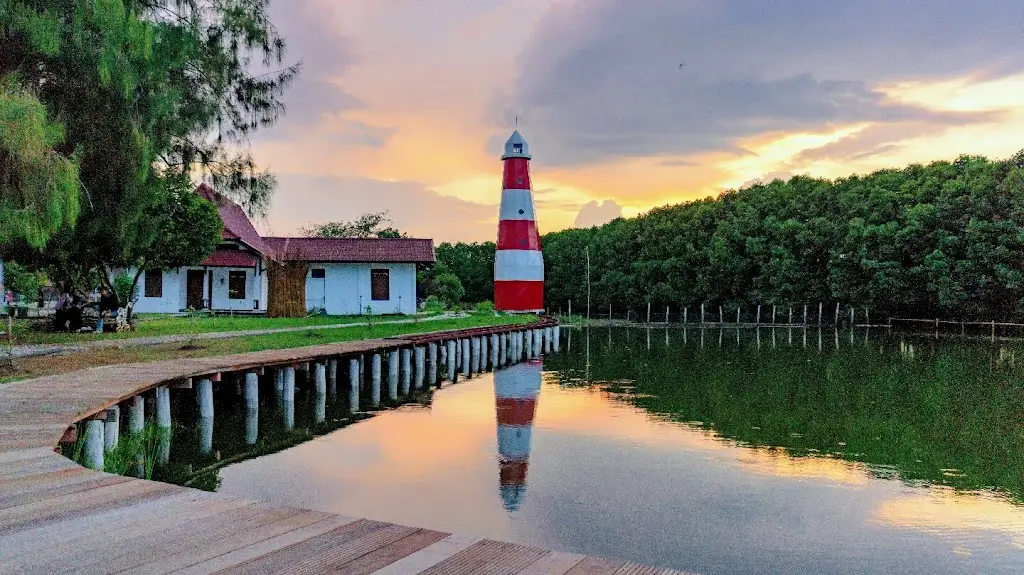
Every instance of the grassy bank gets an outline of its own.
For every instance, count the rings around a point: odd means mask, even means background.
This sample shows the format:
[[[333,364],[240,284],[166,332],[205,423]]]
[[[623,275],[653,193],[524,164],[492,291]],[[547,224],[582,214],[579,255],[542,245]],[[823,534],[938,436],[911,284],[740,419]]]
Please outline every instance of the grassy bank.
[[[312,316],[300,318],[271,318],[256,316],[205,315],[188,317],[151,314],[141,314],[137,316],[136,331],[121,333],[50,333],[38,329],[44,320],[31,320],[19,319],[14,322],[15,345],[38,344],[59,344],[95,341],[99,338],[114,339],[204,333],[261,330],[300,327],[310,327],[367,322],[369,316]],[[375,323],[383,323],[411,319],[411,316],[376,316],[369,320]],[[415,316],[419,318],[435,317],[439,312]]]
[[[0,373],[0,383],[73,371],[99,366],[180,358],[201,357],[275,349],[294,348],[331,343],[396,336],[434,331],[526,323],[535,320],[535,316],[511,316],[490,313],[416,323],[391,323],[381,320],[356,327],[313,330],[212,340],[197,340],[189,344],[178,343],[140,347],[94,350],[55,356],[42,356],[16,360],[14,373]]]

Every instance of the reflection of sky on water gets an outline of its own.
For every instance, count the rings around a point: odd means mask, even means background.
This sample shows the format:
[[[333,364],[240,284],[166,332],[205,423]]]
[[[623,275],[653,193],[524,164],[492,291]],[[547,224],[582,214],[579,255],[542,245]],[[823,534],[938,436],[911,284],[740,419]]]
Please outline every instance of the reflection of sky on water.
[[[499,458],[496,447],[495,392],[491,373],[436,392],[431,407],[403,407],[276,454],[223,468],[221,492],[383,520],[712,573],[768,572],[891,573],[1018,573],[1024,561],[1024,509],[997,497],[938,488],[922,488],[875,478],[863,464],[825,457],[790,457],[780,450],[740,447],[703,429],[666,421],[593,388],[561,388],[550,379],[541,389],[534,420],[527,486],[515,512],[506,511],[499,493]]]

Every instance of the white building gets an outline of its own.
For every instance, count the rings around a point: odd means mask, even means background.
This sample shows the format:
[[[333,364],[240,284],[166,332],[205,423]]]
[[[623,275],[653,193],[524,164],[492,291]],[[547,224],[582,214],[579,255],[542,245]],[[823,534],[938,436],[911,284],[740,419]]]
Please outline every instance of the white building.
[[[199,265],[169,270],[147,271],[140,277],[138,299],[134,308],[138,313],[177,313],[188,309],[261,313],[267,311],[267,301],[275,295],[268,290],[267,267],[283,261],[308,261],[306,285],[306,306],[308,310],[322,310],[329,315],[380,314],[413,314],[416,309],[416,273],[418,264],[434,262],[433,241],[428,239],[285,238],[260,236],[240,206],[221,196],[203,183],[196,191],[217,205],[224,227],[221,243],[213,254]]]

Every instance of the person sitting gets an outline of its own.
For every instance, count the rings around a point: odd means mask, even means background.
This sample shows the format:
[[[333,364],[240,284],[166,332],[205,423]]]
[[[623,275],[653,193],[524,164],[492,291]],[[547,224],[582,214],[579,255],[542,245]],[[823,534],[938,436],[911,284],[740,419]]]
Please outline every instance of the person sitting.
[[[71,316],[71,309],[73,305],[73,299],[70,286],[65,285],[63,290],[56,303],[55,308],[55,329],[58,331],[64,331],[68,329]]]
[[[120,304],[116,294],[107,287],[102,287],[98,307],[98,315],[96,331],[102,334],[104,327],[104,322],[105,318],[109,317],[116,320]]]

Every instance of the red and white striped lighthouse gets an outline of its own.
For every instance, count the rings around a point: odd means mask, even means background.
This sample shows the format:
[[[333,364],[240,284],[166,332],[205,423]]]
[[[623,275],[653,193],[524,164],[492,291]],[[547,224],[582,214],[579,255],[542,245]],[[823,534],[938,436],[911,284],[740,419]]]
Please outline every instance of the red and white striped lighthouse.
[[[514,511],[518,509],[525,494],[527,473],[531,446],[532,425],[541,384],[542,365],[540,360],[532,360],[493,372],[497,417],[497,438],[499,458],[499,490],[505,510]]]
[[[502,197],[500,207],[496,257],[494,267],[494,303],[497,310],[512,312],[541,312],[544,307],[544,264],[536,221],[530,178],[529,163],[531,157],[528,144],[517,129],[507,141],[502,159],[504,164]]]

